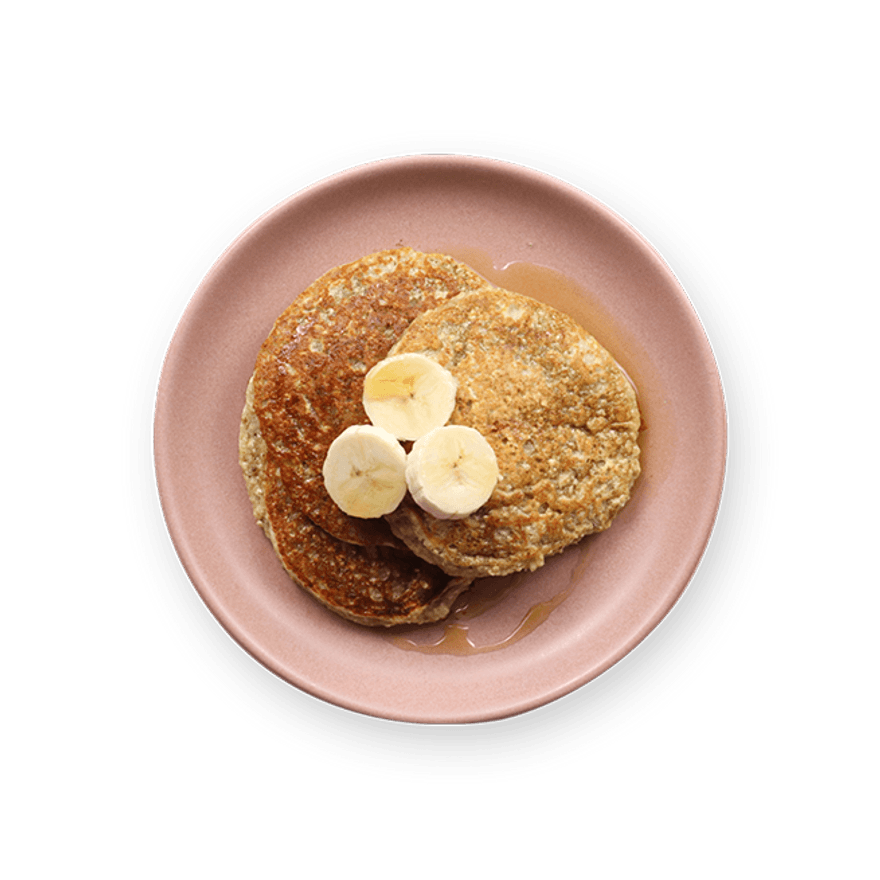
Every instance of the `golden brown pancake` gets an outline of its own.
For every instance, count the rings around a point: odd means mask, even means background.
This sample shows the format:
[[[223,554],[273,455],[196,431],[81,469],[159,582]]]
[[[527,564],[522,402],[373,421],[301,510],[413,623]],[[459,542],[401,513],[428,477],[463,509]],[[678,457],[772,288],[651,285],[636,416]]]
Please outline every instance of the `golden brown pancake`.
[[[281,482],[310,520],[336,538],[361,545],[398,544],[382,520],[362,520],[345,515],[328,496],[322,479],[322,465],[331,441],[350,425],[369,423],[362,405],[363,378],[368,370],[384,357],[414,317],[462,293],[491,286],[467,266],[447,256],[403,248],[376,253],[329,271],[306,289],[278,319],[258,355],[254,375],[254,406],[263,438],[281,470]]]
[[[496,453],[501,478],[488,502],[466,519],[439,520],[419,508],[408,495],[398,510],[386,517],[394,533],[417,555],[452,574],[472,577],[505,574],[541,566],[546,558],[591,533],[606,529],[626,502],[640,469],[637,439],[640,418],[634,390],[611,355],[570,317],[531,298],[492,287],[461,295],[415,319],[389,353],[422,352],[449,369],[458,381],[458,396],[450,423],[472,426],[482,433]]]
[[[253,407],[253,385],[250,381],[240,427],[240,461],[256,519],[268,537],[288,574],[319,601],[341,616],[361,624],[384,625],[427,623],[447,617],[454,601],[470,585],[470,578],[451,578],[439,569],[418,559],[405,549],[399,551],[388,547],[364,547],[338,540],[314,524],[305,513],[298,499],[292,497],[280,476],[280,467],[262,438],[258,419]]]

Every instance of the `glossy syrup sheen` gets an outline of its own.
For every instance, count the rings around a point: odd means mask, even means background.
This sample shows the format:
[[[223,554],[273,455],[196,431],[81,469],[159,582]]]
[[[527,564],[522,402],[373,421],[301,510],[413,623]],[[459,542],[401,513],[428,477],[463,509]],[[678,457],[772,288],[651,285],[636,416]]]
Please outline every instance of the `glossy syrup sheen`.
[[[486,653],[508,647],[531,633],[550,616],[551,612],[561,604],[571,594],[571,587],[559,592],[547,600],[535,603],[510,633],[499,640],[477,643],[471,635],[471,626],[469,622],[489,609],[484,602],[478,602],[479,610],[473,609],[468,605],[454,609],[449,618],[443,624],[439,637],[432,641],[419,641],[404,635],[394,635],[391,640],[398,648],[425,653],[438,653],[462,655]]]
[[[529,635],[548,620],[578,586],[589,560],[588,538],[561,554],[579,554],[564,587],[531,604],[525,614],[511,615],[503,635],[490,638],[480,638],[479,619],[500,606],[517,590],[523,589],[532,575],[525,571],[505,578],[478,580],[471,589],[460,597],[444,622],[426,627],[416,627],[404,632],[389,634],[390,643],[403,650],[432,654],[471,655],[491,652],[507,648]],[[467,248],[447,248],[442,251],[468,265],[493,284],[537,299],[570,315],[605,347],[617,360],[627,348],[612,319],[591,295],[569,278],[551,268],[525,262],[513,262],[500,269],[496,268],[487,253]],[[636,389],[635,381],[619,359],[620,366]]]
[[[523,572],[500,578],[489,578],[476,581],[469,591],[459,597],[447,619],[429,627],[411,627],[388,636],[393,645],[404,650],[435,654],[471,655],[486,653],[509,647],[527,636],[548,620],[552,613],[570,597],[582,580],[589,561],[588,538],[578,545],[569,549],[551,563],[557,571],[570,561],[568,575],[556,579],[545,597],[536,597],[528,603],[525,613],[505,613],[504,602],[515,603],[517,591],[526,589],[533,573]],[[497,610],[505,625],[501,634],[488,637],[481,631],[481,618],[489,620]]]

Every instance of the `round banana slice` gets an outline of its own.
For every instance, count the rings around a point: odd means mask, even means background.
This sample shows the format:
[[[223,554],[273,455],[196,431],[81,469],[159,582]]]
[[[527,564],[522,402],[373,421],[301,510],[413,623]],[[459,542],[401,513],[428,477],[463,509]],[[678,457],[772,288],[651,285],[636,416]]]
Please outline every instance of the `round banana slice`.
[[[406,465],[406,452],[395,437],[383,429],[370,425],[356,425],[346,429],[331,443],[323,464],[324,484],[330,496],[343,512],[357,518],[377,518],[396,509],[406,493],[405,469]]]
[[[434,428],[445,425],[455,406],[457,382],[451,373],[434,360],[421,354],[408,353],[387,358],[376,364],[365,376],[363,391],[363,406],[372,424],[383,428],[401,440],[416,440]]]
[[[417,440],[408,455],[405,473],[407,485],[415,502],[428,513],[439,519],[460,519],[475,511],[490,498],[499,477],[498,465],[494,451],[482,434],[474,428],[458,425],[450,425],[436,428]]]

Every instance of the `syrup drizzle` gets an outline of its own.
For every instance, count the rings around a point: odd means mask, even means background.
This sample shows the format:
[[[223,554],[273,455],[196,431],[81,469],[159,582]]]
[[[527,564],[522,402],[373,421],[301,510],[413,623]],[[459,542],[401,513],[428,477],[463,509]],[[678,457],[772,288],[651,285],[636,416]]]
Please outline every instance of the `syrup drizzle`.
[[[481,645],[476,645],[469,635],[469,624],[461,619],[452,619],[443,629],[439,639],[435,642],[420,644],[404,636],[393,636],[392,641],[398,648],[425,653],[439,653],[461,655],[479,654],[498,650],[507,647],[528,635],[547,619],[553,610],[557,607],[570,595],[571,588],[563,591],[546,601],[535,604],[510,634],[499,641]]]
[[[410,633],[425,633],[425,627],[415,627],[407,633],[388,634],[390,643],[403,650],[432,654],[449,654],[463,656],[492,652],[508,647],[529,635],[549,618],[552,612],[572,594],[582,578],[589,561],[589,555],[585,549],[588,537],[576,548],[571,548],[561,556],[575,559],[568,577],[568,584],[549,598],[533,604],[519,622],[506,636],[494,641],[478,643],[472,638],[470,622],[482,616],[503,602],[508,595],[518,589],[530,575],[522,572],[502,578],[479,580],[471,589],[460,597],[449,616],[441,625],[440,633],[436,633],[436,626],[429,629],[436,637],[431,641],[422,642],[410,637]]]

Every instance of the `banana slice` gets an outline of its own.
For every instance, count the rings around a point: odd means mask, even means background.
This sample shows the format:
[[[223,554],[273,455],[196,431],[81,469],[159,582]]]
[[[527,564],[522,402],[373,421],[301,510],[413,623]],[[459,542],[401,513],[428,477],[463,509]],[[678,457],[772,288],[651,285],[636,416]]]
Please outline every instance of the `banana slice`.
[[[324,484],[330,496],[343,512],[358,518],[375,518],[391,512],[399,505],[406,492],[405,468],[406,464],[406,453],[396,438],[386,430],[370,425],[358,425],[347,428],[331,443],[323,464]]]
[[[388,431],[400,440],[415,440],[437,427],[444,425],[454,410],[457,382],[451,373],[431,358],[415,353],[407,353],[386,358],[375,365],[365,376],[363,392],[363,405],[368,417],[373,424]]]
[[[499,474],[495,453],[481,433],[474,428],[458,425],[450,425],[436,428],[416,441],[408,455],[405,473],[407,485],[416,503],[430,514],[441,519],[460,519],[475,511],[489,499],[497,482]]]

